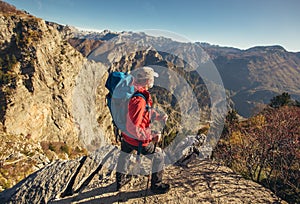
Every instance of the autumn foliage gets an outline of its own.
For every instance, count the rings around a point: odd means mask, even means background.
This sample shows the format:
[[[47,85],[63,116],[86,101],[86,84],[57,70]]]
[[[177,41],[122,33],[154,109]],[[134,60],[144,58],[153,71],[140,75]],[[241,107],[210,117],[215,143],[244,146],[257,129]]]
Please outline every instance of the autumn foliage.
[[[238,121],[234,111],[230,112],[227,117],[227,121],[221,139],[214,152],[214,157],[241,174],[246,177],[260,183],[269,188],[282,198],[292,203],[300,203],[300,113],[300,108],[296,106],[281,106],[283,107],[273,108],[269,107],[259,114],[245,121]]]

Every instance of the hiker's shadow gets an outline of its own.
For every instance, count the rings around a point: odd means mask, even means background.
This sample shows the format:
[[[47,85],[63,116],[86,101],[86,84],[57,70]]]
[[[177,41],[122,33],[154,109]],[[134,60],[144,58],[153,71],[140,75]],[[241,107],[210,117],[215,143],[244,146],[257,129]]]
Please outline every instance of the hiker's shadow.
[[[116,194],[109,195],[99,198],[95,198],[87,201],[81,202],[79,203],[93,203],[97,204],[102,203],[112,203],[125,202],[131,199],[144,198],[146,194],[146,190],[140,190],[138,191],[123,192],[119,192]],[[153,195],[153,193],[149,191],[147,196]]]
[[[151,190],[141,190],[126,192],[121,192],[123,191],[117,192],[116,189],[116,183],[111,184],[111,185],[94,189],[89,191],[84,192],[80,192],[76,195],[74,195],[71,197],[60,200],[55,201],[50,203],[69,203],[73,202],[88,203],[110,203],[125,202],[131,199],[142,198],[146,197],[145,196],[145,195],[150,196],[155,194],[150,191]]]

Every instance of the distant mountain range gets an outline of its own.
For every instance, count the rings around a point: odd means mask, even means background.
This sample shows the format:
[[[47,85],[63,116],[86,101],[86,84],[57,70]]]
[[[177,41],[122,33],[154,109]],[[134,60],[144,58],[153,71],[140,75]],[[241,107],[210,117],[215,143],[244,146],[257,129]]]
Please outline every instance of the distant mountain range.
[[[284,92],[289,92],[294,99],[300,100],[300,52],[295,53],[286,51],[283,47],[277,45],[273,46],[258,46],[245,50],[229,47],[223,47],[197,42],[192,44],[201,46],[207,53],[217,68],[223,81],[224,85],[228,92],[234,104],[233,107],[243,116],[248,117],[256,112],[257,108],[269,103],[271,98]],[[80,31],[72,27],[72,32],[69,32],[70,36],[69,42],[73,46],[87,57],[97,49],[97,47],[109,40],[120,35],[142,36],[147,34],[142,33],[124,32],[121,33],[111,32],[107,30],[100,33],[94,32]],[[150,39],[159,45],[172,44],[172,47],[178,47],[178,52],[183,49],[187,49],[190,44],[186,44],[174,41],[168,38],[160,37],[154,37]],[[193,58],[193,56],[185,56],[188,58]],[[170,61],[169,58],[164,60]]]
[[[235,103],[235,107],[239,113],[245,116],[251,115],[258,104],[269,103],[271,98],[283,92],[289,92],[295,99],[299,100],[300,96],[300,86],[299,82],[300,78],[300,53],[287,52],[283,47],[279,46],[255,47],[245,50],[241,50],[230,48],[225,48],[213,46],[203,47],[209,54],[213,60],[221,75],[226,89],[230,90],[232,99]]]

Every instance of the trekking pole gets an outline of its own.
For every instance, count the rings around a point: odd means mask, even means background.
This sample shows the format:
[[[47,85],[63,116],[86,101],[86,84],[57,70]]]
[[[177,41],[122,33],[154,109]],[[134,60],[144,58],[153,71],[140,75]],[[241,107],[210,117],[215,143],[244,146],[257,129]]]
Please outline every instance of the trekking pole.
[[[144,203],[146,203],[146,199],[148,194],[149,185],[150,181],[150,173],[149,171],[147,182],[146,190],[144,198]],[[164,121],[164,125],[162,130],[161,137],[163,137],[162,140],[163,140],[164,136],[163,136],[165,131],[164,132],[165,128],[165,125],[166,121]],[[157,140],[154,144],[154,149],[152,154],[154,154],[157,146],[158,141]],[[151,164],[153,165],[153,157],[151,160]],[[152,169],[151,172],[152,174]]]
[[[142,143],[143,142],[139,141],[137,154],[136,159],[136,161],[139,165],[140,161],[140,156],[142,149]]]
[[[162,146],[161,147],[163,151],[164,148],[164,141],[165,135],[164,137],[165,133],[165,129],[166,123],[168,121],[164,121],[163,124],[162,134],[161,132],[162,136]]]
[[[152,169],[150,173],[149,171],[149,173],[147,177],[148,177],[147,180],[146,191],[144,197],[144,203],[146,203],[146,199],[148,195],[148,192],[150,180],[150,174],[152,173]],[[152,154],[156,153],[155,152],[156,146],[157,146],[157,142],[155,142],[154,145],[154,149]],[[151,164],[153,165],[153,157],[151,160]]]

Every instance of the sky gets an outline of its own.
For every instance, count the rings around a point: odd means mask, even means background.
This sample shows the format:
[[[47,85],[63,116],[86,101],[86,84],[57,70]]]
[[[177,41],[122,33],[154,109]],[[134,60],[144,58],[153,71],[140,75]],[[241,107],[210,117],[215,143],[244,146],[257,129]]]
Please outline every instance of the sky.
[[[205,42],[216,45],[234,47],[242,49],[247,49],[254,46],[281,45],[288,51],[296,52],[300,52],[300,0],[180,0],[102,0],[3,0],[21,9],[25,10],[33,15],[48,21],[52,21],[60,24],[73,26],[82,29],[102,31],[107,29],[113,31],[135,31],[156,30],[175,35],[193,42]]]

